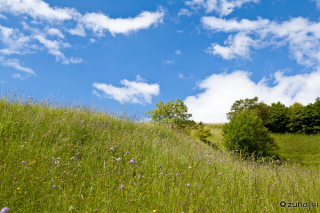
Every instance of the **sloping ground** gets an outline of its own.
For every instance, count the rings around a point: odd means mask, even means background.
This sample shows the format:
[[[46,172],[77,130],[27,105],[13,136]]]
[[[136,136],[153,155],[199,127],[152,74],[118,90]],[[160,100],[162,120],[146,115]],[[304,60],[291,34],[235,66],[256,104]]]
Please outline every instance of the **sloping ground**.
[[[131,122],[114,118],[105,114],[93,113],[88,110],[52,109],[44,106],[12,104],[0,99],[0,207],[9,206],[9,212],[119,212],[219,212],[224,211],[231,212],[287,212],[286,208],[281,208],[278,203],[283,200],[290,202],[320,202],[320,185],[319,170],[309,170],[284,164],[261,165],[253,162],[238,162],[234,156],[222,152],[194,139],[157,125]]]
[[[297,163],[304,166],[314,166],[319,168],[320,164],[320,135],[311,135],[292,133],[286,133],[284,134],[272,134],[279,147],[280,154],[284,161],[287,161],[291,163]],[[205,124],[206,127],[210,129],[213,136],[208,138],[209,141],[222,150],[227,151],[223,146],[222,127],[223,124]]]

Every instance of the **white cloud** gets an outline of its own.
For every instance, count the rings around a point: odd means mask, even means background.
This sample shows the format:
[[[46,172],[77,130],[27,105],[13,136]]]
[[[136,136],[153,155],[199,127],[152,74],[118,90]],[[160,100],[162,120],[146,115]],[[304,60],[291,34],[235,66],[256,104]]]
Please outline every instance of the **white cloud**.
[[[74,18],[79,18],[80,14],[73,8],[66,8],[50,7],[49,4],[41,0],[0,0],[0,10],[1,12],[10,13],[17,15],[22,15],[26,14],[29,15],[35,19],[39,18],[40,19],[48,20],[49,21],[59,21],[70,20]]]
[[[177,33],[183,33],[183,30],[177,30]]]
[[[162,61],[162,64],[163,66],[168,65],[173,65],[174,64],[174,60],[164,60],[166,61]]]
[[[230,35],[228,39],[224,42],[225,45],[228,44],[230,45],[226,47],[215,43],[212,44],[212,47],[207,48],[206,52],[215,55],[219,55],[223,58],[228,60],[233,59],[238,57],[242,57],[248,59],[250,59],[250,47],[252,46],[256,47],[258,45],[254,44],[257,43],[248,36],[244,34],[240,33],[234,36]]]
[[[130,18],[119,18],[113,19],[101,13],[88,13],[84,15],[81,19],[81,21],[86,28],[91,30],[101,36],[103,35],[104,31],[108,30],[114,37],[116,33],[117,34],[127,34],[131,32],[135,32],[142,29],[147,29],[152,25],[156,25],[163,22],[163,18],[165,14],[164,8],[160,8],[157,12],[151,12],[145,11],[141,13],[137,16],[133,18],[129,17]]]
[[[156,96],[160,94],[160,88],[158,84],[148,84],[140,81],[143,79],[139,76],[137,76],[137,81],[129,81],[125,79],[121,81],[121,85],[122,84],[126,87],[119,88],[121,87],[116,87],[110,84],[98,83],[93,83],[93,87],[97,89],[102,91],[107,98],[114,99],[120,102],[121,103],[127,102],[132,103],[143,104],[146,102],[150,104],[152,100],[152,96]],[[97,95],[98,97],[102,97],[102,95],[98,94],[97,91],[93,90],[93,94]]]
[[[90,38],[89,41],[91,43],[96,43],[96,40],[92,38]]]
[[[0,63],[1,65],[11,67],[17,70],[24,72],[27,76],[32,76],[30,75],[36,76],[35,72],[31,69],[27,67],[22,67],[20,64],[19,60],[15,59],[5,59],[5,58],[0,56]]]
[[[187,79],[191,78],[191,74],[189,77],[187,77],[180,73],[178,73],[178,77],[182,79]]]
[[[0,14],[0,19],[7,19],[7,17],[2,14]]]
[[[47,28],[47,33],[52,36],[57,36],[61,38],[64,38],[64,36],[61,32],[61,31],[55,28],[49,28],[48,30]]]
[[[316,5],[319,9],[320,7],[320,0],[311,0],[312,2],[316,2]]]
[[[47,39],[42,35],[35,35],[34,38],[36,39],[48,49],[48,53],[55,56],[57,61],[61,61],[63,64],[76,63],[81,63],[83,59],[79,58],[73,58],[73,57],[69,59],[65,57],[63,53],[59,50],[62,48],[67,48],[72,46],[68,43],[65,43],[61,41],[55,40],[51,40]]]
[[[238,33],[237,35],[229,37],[225,43],[226,47],[223,47],[215,43],[206,51],[209,53],[221,55],[224,59],[231,59],[237,57],[242,57],[249,58],[250,48],[258,49],[270,45],[277,47],[281,46],[288,45],[291,57],[297,60],[298,63],[307,66],[313,66],[319,64],[320,60],[320,22],[310,22],[308,19],[300,17],[296,18],[291,18],[290,20],[279,23],[265,19],[258,18],[258,20],[252,21],[243,18],[241,21],[233,20],[227,20],[214,17],[203,17],[201,21],[205,29],[212,30],[215,32],[221,32]]]
[[[198,9],[201,7],[203,7],[204,8],[206,13],[210,13],[210,12],[214,11],[220,15],[220,16],[224,16],[228,15],[233,12],[234,9],[237,8],[241,8],[242,5],[246,3],[251,3],[249,2],[257,3],[260,1],[258,0],[190,0],[192,1],[187,1],[184,3],[194,9]]]
[[[67,30],[70,34],[75,35],[82,36],[80,37],[85,37],[86,35],[86,33],[83,25],[79,24],[78,24],[76,28]]]
[[[176,50],[175,53],[178,55],[182,54],[180,50]]]
[[[185,8],[181,8],[178,13],[178,16],[186,16],[190,17],[192,14],[192,12]]]
[[[258,83],[253,82],[249,77],[250,73],[243,71],[235,71],[229,74],[225,73],[218,74],[214,74],[210,76],[198,83],[198,87],[204,91],[194,96],[190,96],[186,98],[185,103],[188,107],[188,111],[192,114],[192,119],[198,122],[201,121],[208,123],[220,123],[227,122],[226,113],[228,113],[233,103],[237,100],[248,98],[252,98],[256,96],[259,98],[259,102],[262,101],[267,104],[269,104],[280,101],[287,106],[291,105],[296,101],[306,105],[315,101],[315,98],[320,96],[320,70],[318,70],[309,74],[300,74],[292,76],[284,76],[280,70],[273,75],[275,86],[269,87],[266,83],[267,80],[264,78]]]
[[[1,49],[0,48],[0,53],[5,55],[18,54],[25,54],[29,52],[28,46],[29,47],[28,43],[31,41],[30,37],[26,36],[25,36],[16,29],[10,28],[0,25],[0,40],[4,45],[7,48]]]

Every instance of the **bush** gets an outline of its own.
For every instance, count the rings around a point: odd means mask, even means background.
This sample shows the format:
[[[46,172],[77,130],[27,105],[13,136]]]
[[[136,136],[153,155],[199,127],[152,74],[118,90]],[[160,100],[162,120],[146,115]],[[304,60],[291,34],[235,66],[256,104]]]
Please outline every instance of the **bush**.
[[[278,146],[267,130],[263,125],[262,120],[257,116],[249,112],[244,112],[234,117],[230,120],[230,122],[225,124],[222,129],[222,133],[224,140],[225,147],[231,150],[240,150],[246,156],[254,154],[255,158],[264,157],[277,157]]]
[[[207,138],[211,136],[212,135],[210,131],[210,129],[203,127],[205,126],[201,123],[203,122],[200,122],[196,129],[195,128],[195,133],[193,134],[201,140],[201,141],[205,141],[206,139]]]

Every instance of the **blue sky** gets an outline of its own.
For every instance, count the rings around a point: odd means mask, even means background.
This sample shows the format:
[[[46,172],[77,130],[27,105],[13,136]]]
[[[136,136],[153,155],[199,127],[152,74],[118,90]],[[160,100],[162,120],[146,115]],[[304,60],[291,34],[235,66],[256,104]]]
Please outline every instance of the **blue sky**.
[[[57,101],[63,100],[68,102],[79,101],[115,110],[124,105],[131,111],[143,113],[148,110],[153,109],[158,101],[166,102],[178,98],[185,101],[193,120],[209,123],[227,122],[226,115],[235,100],[259,96],[259,100],[269,104],[280,101],[288,106],[295,102],[304,104],[313,103],[316,97],[320,96],[320,21],[320,0],[276,0],[272,1],[258,0],[180,0],[173,1],[163,0],[155,1],[143,0],[137,1],[119,0],[115,1],[87,0],[0,0],[0,86],[1,92],[18,88],[25,91],[25,95],[41,99],[50,97]]]

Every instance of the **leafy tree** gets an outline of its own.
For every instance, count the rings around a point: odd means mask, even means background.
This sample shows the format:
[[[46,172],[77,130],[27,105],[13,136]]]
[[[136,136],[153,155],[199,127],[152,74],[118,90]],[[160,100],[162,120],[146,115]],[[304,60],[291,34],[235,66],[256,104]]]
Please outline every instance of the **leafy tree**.
[[[287,126],[288,130],[291,132],[298,132],[302,131],[302,119],[304,107],[301,103],[296,102],[290,106],[289,109],[289,122]]]
[[[224,140],[224,145],[230,150],[241,150],[246,156],[250,155],[255,154],[255,156],[267,157],[276,156],[277,154],[278,147],[274,140],[264,126],[262,120],[257,116],[249,112],[243,112],[238,115],[234,116],[229,123],[224,124],[222,129],[222,133]]]
[[[162,123],[172,127],[170,128],[176,127],[176,128],[181,130],[194,127],[196,123],[192,120],[188,119],[193,115],[187,113],[188,111],[187,107],[184,103],[184,102],[179,99],[178,98],[174,104],[173,100],[170,101],[165,104],[161,101],[160,100],[157,104],[156,102],[157,109],[150,110],[145,113],[145,115],[150,114],[151,114],[151,120],[154,122]]]
[[[243,100],[243,99],[238,100],[232,105],[231,110],[228,114],[227,112],[227,117],[230,121],[235,115],[237,115],[245,111],[252,113],[256,115],[262,120],[264,125],[266,125],[269,118],[271,114],[270,107],[266,104],[262,102],[258,103],[258,97],[254,97],[253,99],[247,99]]]
[[[198,137],[201,141],[205,141],[206,139],[207,138],[211,136],[212,135],[210,131],[210,129],[204,127],[204,126],[201,121],[197,127],[196,126],[195,132],[195,136]]]
[[[287,126],[289,123],[289,108],[287,107],[279,101],[280,102],[274,103],[272,103],[270,107],[271,113],[266,126],[270,132],[277,132],[282,133],[287,131],[288,130]]]

